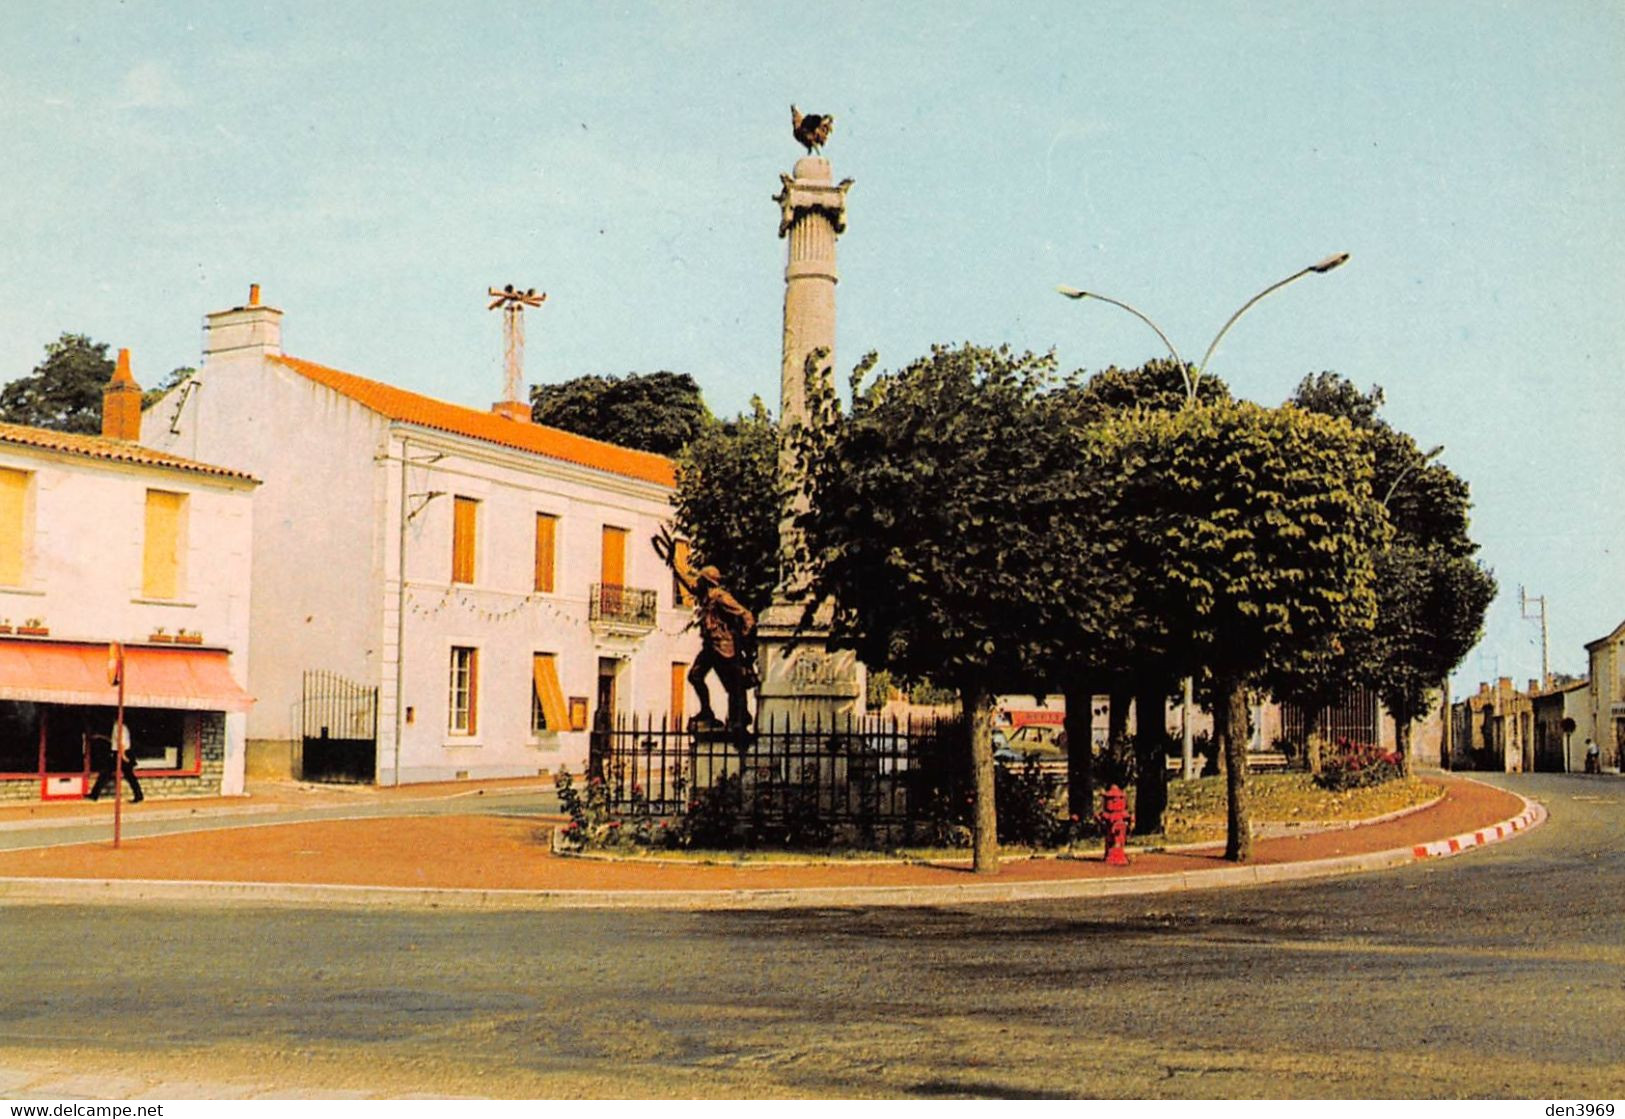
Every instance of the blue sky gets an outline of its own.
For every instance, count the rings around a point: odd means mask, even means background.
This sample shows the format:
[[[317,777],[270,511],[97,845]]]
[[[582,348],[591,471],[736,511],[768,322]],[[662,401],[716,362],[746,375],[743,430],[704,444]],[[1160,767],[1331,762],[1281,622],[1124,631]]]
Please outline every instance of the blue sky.
[[[482,408],[501,395],[500,316],[485,310],[486,286],[513,281],[551,294],[528,321],[530,381],[663,369],[694,373],[719,413],[776,393],[784,249],[771,196],[800,151],[789,136],[788,104],[837,116],[828,152],[837,176],[856,179],[840,253],[839,364],[874,348],[891,369],[946,341],[1056,350],[1065,369],[1137,364],[1160,353],[1155,336],[1121,310],[1057,297],[1057,282],[1094,289],[1142,308],[1191,359],[1252,293],[1335,250],[1354,254],[1343,270],[1305,279],[1257,306],[1228,335],[1210,368],[1242,395],[1274,404],[1307,373],[1328,368],[1387,391],[1385,414],[1472,483],[1475,535],[1502,585],[1484,644],[1455,677],[1458,690],[1492,674],[1538,675],[1538,626],[1519,617],[1518,585],[1548,597],[1554,670],[1584,671],[1583,645],[1625,619],[1625,444],[1620,429],[1625,320],[1625,6],[1610,2],[1054,3],[1050,4],[565,4],[70,3],[18,6],[0,26],[0,381],[28,372],[62,330],[131,348],[144,383],[198,359],[203,313],[242,302],[251,281],[284,311],[288,352]]]

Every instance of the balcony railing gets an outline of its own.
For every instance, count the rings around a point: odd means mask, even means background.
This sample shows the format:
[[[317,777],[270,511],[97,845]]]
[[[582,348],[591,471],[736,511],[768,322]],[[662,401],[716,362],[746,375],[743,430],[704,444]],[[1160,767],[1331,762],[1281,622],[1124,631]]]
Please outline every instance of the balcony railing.
[[[657,592],[651,589],[637,588],[613,584],[596,583],[591,585],[589,605],[589,621],[597,628],[626,632],[642,633],[651,630],[656,625]]]

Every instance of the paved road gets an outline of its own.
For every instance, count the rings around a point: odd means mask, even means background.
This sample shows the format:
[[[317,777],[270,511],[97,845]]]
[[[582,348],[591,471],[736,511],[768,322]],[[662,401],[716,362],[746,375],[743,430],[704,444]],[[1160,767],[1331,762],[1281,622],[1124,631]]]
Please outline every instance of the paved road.
[[[13,906],[1,912],[8,965],[0,971],[0,1091],[35,1095],[325,1093],[508,1095],[1319,1096],[1502,1096],[1579,1099],[1625,1096],[1620,1023],[1625,1020],[1625,781],[1540,775],[1505,783],[1548,804],[1550,824],[1523,838],[1436,864],[1304,885],[1131,899],[913,911],[861,910],[713,913],[578,912],[463,914]]]

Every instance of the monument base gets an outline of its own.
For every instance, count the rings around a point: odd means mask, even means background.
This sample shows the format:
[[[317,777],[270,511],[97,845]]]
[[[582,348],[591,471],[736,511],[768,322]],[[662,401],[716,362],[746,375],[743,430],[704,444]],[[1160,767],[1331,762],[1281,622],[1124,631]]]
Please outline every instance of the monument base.
[[[826,650],[827,627],[817,615],[807,628],[798,630],[803,611],[802,605],[777,600],[759,617],[756,631],[758,650],[760,683],[755,725],[759,733],[768,733],[777,728],[794,729],[802,725],[834,728],[850,719],[859,719],[865,712],[865,670],[852,650]]]

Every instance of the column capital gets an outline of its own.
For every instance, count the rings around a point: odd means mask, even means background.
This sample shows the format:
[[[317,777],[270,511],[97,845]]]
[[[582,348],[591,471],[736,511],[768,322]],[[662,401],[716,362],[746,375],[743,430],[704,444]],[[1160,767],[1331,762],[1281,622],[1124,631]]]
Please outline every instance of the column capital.
[[[821,159],[804,159],[797,164],[795,177],[781,173],[781,191],[773,198],[781,207],[780,239],[786,237],[794,224],[804,213],[820,213],[828,219],[837,234],[844,233],[846,228],[846,193],[854,183],[851,178],[834,185],[829,182],[828,162]],[[816,170],[803,166],[814,162],[822,164],[823,176],[815,178]],[[805,175],[805,171],[814,171],[814,176]]]

